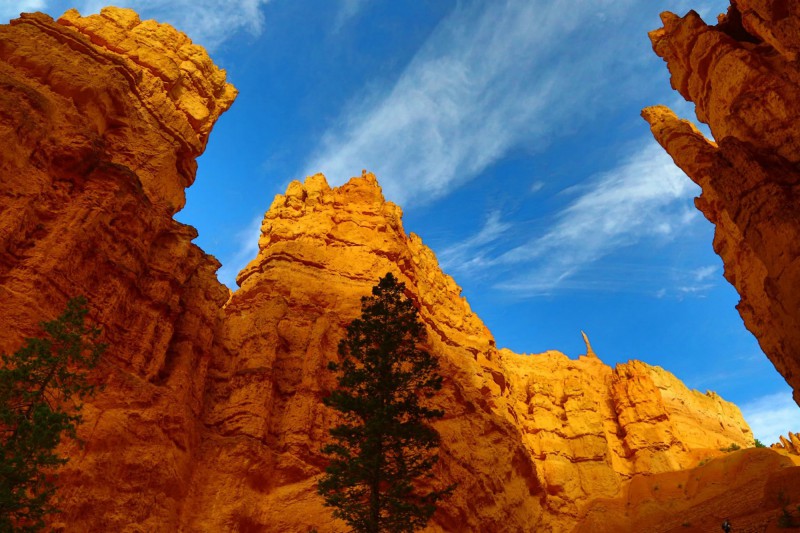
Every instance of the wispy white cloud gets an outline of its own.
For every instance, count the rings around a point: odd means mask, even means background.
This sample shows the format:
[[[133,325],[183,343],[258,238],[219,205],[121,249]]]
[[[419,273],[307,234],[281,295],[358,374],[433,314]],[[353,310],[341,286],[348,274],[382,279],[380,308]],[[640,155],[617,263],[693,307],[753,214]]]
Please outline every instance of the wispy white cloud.
[[[498,287],[529,295],[541,294],[564,288],[596,288],[607,280],[576,281],[575,275],[595,262],[621,248],[652,239],[670,240],[696,216],[689,199],[699,191],[674,164],[658,145],[650,141],[614,169],[589,179],[587,184],[576,190],[580,194],[555,216],[555,220],[546,232],[486,262],[486,266],[525,265],[525,271],[498,285]],[[710,274],[704,270],[695,274],[705,279]]]
[[[335,33],[341,30],[343,26],[355,18],[367,4],[368,0],[339,0],[338,10],[334,20],[332,31]]]
[[[443,269],[462,271],[480,267],[487,253],[491,248],[513,226],[508,222],[501,221],[499,210],[490,213],[482,228],[474,235],[460,242],[446,248],[439,253],[439,259]]]
[[[502,221],[500,211],[492,212],[476,234],[439,251],[442,266],[452,273],[473,277],[493,276],[505,280],[494,287],[512,292],[519,297],[551,293],[558,290],[633,291],[645,290],[660,298],[668,295],[677,297],[702,296],[715,285],[714,275],[719,269],[714,265],[696,267],[609,262],[606,257],[624,248],[671,242],[698,218],[690,200],[699,190],[655,143],[649,140],[612,170],[590,177],[580,185],[567,188],[560,194],[574,197],[564,208],[548,217],[536,219],[536,227],[529,227],[527,222],[514,222],[512,212]],[[653,280],[669,281],[669,286],[658,289]],[[520,235],[533,235],[520,243]]]
[[[680,275],[673,278],[675,285],[673,292],[677,294],[679,298],[690,296],[694,296],[703,297],[712,288],[716,285],[714,274],[718,271],[718,267],[714,265],[710,265],[680,273]]]
[[[367,167],[378,175],[388,199],[408,205],[411,200],[429,201],[448,192],[453,187],[471,179],[516,146],[543,147],[557,134],[591,116],[599,87],[626,83],[625,75],[608,76],[609,66],[628,62],[630,54],[621,53],[622,38],[610,31],[604,18],[624,17],[633,0],[589,2],[582,0],[547,1],[543,0],[501,0],[460,4],[442,21],[393,86],[381,94],[365,96],[363,105],[350,109],[323,135],[320,145],[302,170],[305,175],[321,171],[336,185]],[[581,46],[602,33],[604,46]]]
[[[750,425],[755,437],[767,445],[778,442],[780,436],[792,432],[800,432],[800,409],[791,396],[789,391],[764,396],[751,401],[741,406],[742,413],[745,419]]]
[[[255,258],[258,252],[258,243],[261,233],[261,227],[263,216],[260,215],[253,218],[247,226],[233,236],[232,240],[235,245],[235,251],[228,257],[220,259],[223,265],[217,272],[217,276],[219,280],[233,290],[238,288],[235,281],[238,274],[251,260]]]
[[[263,29],[264,21],[263,7],[270,0],[119,0],[113,5],[135,9],[143,20],[150,19],[168,23],[188,35],[196,43],[213,50],[242,30],[258,36]],[[84,15],[99,13],[100,9],[108,4],[108,0],[82,0],[73,5]],[[53,10],[59,9],[60,2],[49,0],[45,4]]]
[[[46,3],[45,0],[13,0],[9,1],[0,1],[0,24],[8,23],[8,21],[19,17],[20,13],[26,13],[39,11],[45,8]]]
[[[716,273],[718,271],[718,267],[715,265],[710,265],[701,267],[693,271],[692,274],[695,281],[699,283],[707,281],[713,277]]]

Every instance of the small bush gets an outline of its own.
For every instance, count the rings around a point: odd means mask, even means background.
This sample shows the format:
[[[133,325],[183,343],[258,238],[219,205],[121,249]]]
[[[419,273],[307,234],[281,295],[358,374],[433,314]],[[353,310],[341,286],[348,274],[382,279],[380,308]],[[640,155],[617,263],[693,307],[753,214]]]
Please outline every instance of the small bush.
[[[736,451],[741,449],[741,448],[738,444],[734,443],[731,444],[731,445],[725,448],[720,448],[720,451],[727,452],[731,452]]]
[[[777,521],[778,527],[783,528],[788,528],[793,526],[793,522],[791,514],[785,506],[779,516]]]
[[[763,448],[767,447],[758,439],[755,439],[755,447],[758,448]]]
[[[80,400],[91,397],[95,388],[88,372],[96,366],[106,346],[98,341],[100,330],[84,323],[88,312],[86,298],[80,297],[70,299],[64,312],[54,320],[41,323],[42,336],[25,339],[24,345],[11,355],[0,353],[0,532],[29,532],[43,530],[47,516],[59,512],[54,503],[56,488],[53,470],[68,462],[68,457],[61,456],[58,447],[64,437],[77,438],[77,429],[82,421]]]

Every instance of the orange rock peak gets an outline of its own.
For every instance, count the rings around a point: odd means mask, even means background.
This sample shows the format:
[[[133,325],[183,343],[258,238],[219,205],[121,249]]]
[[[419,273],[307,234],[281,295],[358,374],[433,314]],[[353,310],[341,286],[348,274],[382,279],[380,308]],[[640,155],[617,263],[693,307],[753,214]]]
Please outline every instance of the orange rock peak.
[[[799,47],[800,3],[781,0],[735,0],[716,26],[707,26],[693,10],[683,18],[670,13],[662,14],[663,27],[650,33],[654,51],[666,61],[672,85],[686,100],[694,102],[698,120],[708,124],[716,142],[706,139],[690,122],[678,119],[672,111],[660,105],[642,111],[655,137],[679,166],[703,191],[695,204],[716,227],[713,247],[723,260],[725,276],[742,296],[737,307],[747,328],[755,335],[765,354],[793,388],[795,401],[800,402],[800,290],[800,211],[795,200],[800,189],[800,120],[800,71],[796,60]]]

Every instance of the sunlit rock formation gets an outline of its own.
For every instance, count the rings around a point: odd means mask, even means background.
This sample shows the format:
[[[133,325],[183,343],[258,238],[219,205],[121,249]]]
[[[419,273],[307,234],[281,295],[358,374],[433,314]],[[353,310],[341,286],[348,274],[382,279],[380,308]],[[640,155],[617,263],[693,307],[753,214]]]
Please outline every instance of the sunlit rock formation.
[[[86,447],[68,450],[74,458],[61,474],[59,497],[66,512],[52,519],[76,531],[124,531],[132,523],[143,531],[177,531],[179,511],[187,495],[201,437],[206,373],[219,313],[230,292],[215,279],[218,262],[191,243],[197,231],[171,218],[184,205],[184,189],[194,181],[197,156],[204,150],[213,123],[232,103],[236,92],[203,49],[169,26],[140,20],[131,10],[107,9],[101,15],[82,18],[72,10],[57,22],[43,14],[25,15],[0,29],[0,300],[0,351],[11,352],[19,346],[23,336],[35,334],[37,322],[57,316],[70,296],[87,295],[91,305],[91,318],[102,325],[109,348],[96,376],[106,389],[84,408],[85,422],[80,431]]]
[[[717,458],[704,458],[692,468],[646,476],[637,476],[625,488],[620,498],[598,498],[585,508],[574,532],[686,532],[719,532],[722,521],[727,518],[732,523],[732,531],[782,531],[777,528],[778,519],[783,513],[783,509],[796,509],[796,502],[800,502],[800,486],[797,482],[800,462],[770,449],[757,448],[729,452]]]
[[[366,174],[332,190],[321,174],[289,185],[286,194],[277,196],[263,222],[258,256],[239,274],[240,289],[227,302],[221,338],[225,348],[210,364],[205,423],[219,436],[207,444],[198,472],[204,482],[192,484],[190,527],[215,530],[234,520],[255,521],[265,516],[288,531],[297,526],[298,516],[312,516],[322,532],[329,514],[315,497],[315,476],[324,461],[318,450],[331,417],[319,400],[335,381],[326,369],[348,322],[359,314],[360,299],[389,270],[404,281],[427,326],[429,348],[440,356],[446,383],[438,402],[448,415],[437,426],[442,435],[442,464],[436,476],[444,483],[459,482],[459,489],[437,516],[436,523],[445,530],[511,531],[562,527],[575,518],[582,505],[594,497],[618,495],[631,475],[675,470],[697,464],[697,452],[737,444],[751,447],[753,437],[736,407],[713,395],[690,391],[669,373],[636,361],[612,369],[592,355],[573,360],[557,352],[524,356],[497,349],[490,333],[462,297],[453,279],[442,273],[434,255],[417,236],[404,234],[399,207],[384,200],[374,175]],[[237,492],[235,500],[225,491],[207,489],[214,479]],[[204,511],[211,507],[221,511],[213,516]]]
[[[782,434],[779,438],[779,442],[772,444],[772,448],[786,451],[789,454],[795,455],[800,457],[800,434],[789,432],[786,438]]]
[[[694,11],[682,18],[670,13],[661,14],[664,27],[650,33],[654,51],[667,62],[673,87],[686,99],[695,103],[698,120],[708,124],[716,142],[708,140],[690,123],[679,119],[668,109],[661,106],[644,109],[643,116],[650,124],[655,137],[685,173],[703,189],[695,203],[716,228],[714,248],[725,264],[725,277],[735,286],[742,298],[737,307],[747,328],[757,337],[762,349],[794,390],[794,399],[800,403],[800,211],[798,201],[800,197],[800,69],[797,62],[800,38],[800,3],[781,0],[735,0],[716,26],[707,26]]]
[[[385,201],[373,175],[366,173],[340,188],[330,188],[321,174],[290,185],[265,214],[257,257],[238,275],[239,290],[232,293],[214,278],[219,263],[191,243],[195,230],[173,221],[214,122],[231,104],[236,92],[202,49],[169,26],[140,21],[133,11],[108,8],[98,16],[82,17],[72,10],[57,22],[44,15],[27,15],[0,30],[0,218],[0,350],[12,352],[42,319],[54,317],[71,295],[86,294],[110,349],[93,379],[106,387],[84,407],[85,422],[78,431],[86,446],[64,445],[72,460],[61,472],[58,497],[63,513],[52,518],[54,528],[69,531],[328,531],[339,529],[315,492],[315,480],[325,463],[319,451],[333,417],[319,401],[335,382],[326,367],[348,322],[359,314],[359,299],[389,270],[405,282],[427,327],[429,349],[440,356],[446,386],[437,400],[448,414],[437,425],[443,439],[438,476],[442,483],[459,482],[459,488],[436,516],[432,531],[563,531],[577,526],[598,498],[620,498],[631,491],[631,480],[695,466],[700,458],[720,456],[720,447],[753,445],[753,437],[737,408],[712,393],[691,392],[667,371],[635,361],[609,368],[587,344],[587,355],[574,360],[556,352],[526,356],[495,348],[494,339],[418,236],[404,234],[400,207]]]

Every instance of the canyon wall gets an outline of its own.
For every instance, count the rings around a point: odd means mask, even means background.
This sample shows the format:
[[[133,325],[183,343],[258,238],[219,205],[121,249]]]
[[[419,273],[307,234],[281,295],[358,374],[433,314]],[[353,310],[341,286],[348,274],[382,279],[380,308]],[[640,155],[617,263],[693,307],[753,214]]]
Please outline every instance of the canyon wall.
[[[443,439],[437,476],[440,483],[459,482],[458,490],[436,515],[431,531],[562,531],[573,526],[594,499],[621,497],[636,477],[686,468],[730,445],[753,446],[753,437],[737,408],[712,393],[692,392],[665,370],[634,361],[610,369],[589,347],[577,361],[557,352],[523,356],[496,347],[492,336],[419,237],[403,231],[400,207],[385,201],[375,178],[368,172],[339,188],[330,188],[321,174],[289,185],[285,194],[277,196],[263,220],[258,256],[238,275],[239,289],[232,293],[214,277],[220,263],[191,243],[196,230],[174,221],[214,122],[232,103],[236,92],[200,47],[171,27],[140,19],[130,10],[111,8],[86,18],[71,10],[56,22],[42,14],[27,15],[0,28],[0,140],[6,148],[0,154],[0,350],[11,353],[41,320],[56,316],[69,297],[84,293],[110,347],[92,378],[106,387],[84,406],[83,448],[69,442],[63,449],[72,459],[60,472],[58,501],[64,512],[52,518],[53,529],[69,531],[332,531],[341,529],[316,495],[315,482],[325,463],[319,451],[334,416],[319,401],[335,384],[326,368],[348,323],[358,315],[360,300],[386,271],[396,273],[417,305],[428,332],[428,348],[439,356],[446,386],[436,400],[447,413],[436,425]]]
[[[58,316],[68,298],[82,294],[89,298],[92,320],[102,326],[109,347],[95,377],[106,389],[84,407],[85,423],[79,431],[86,447],[68,449],[73,461],[61,472],[59,497],[66,512],[53,520],[79,531],[176,531],[178,512],[186,496],[200,438],[205,377],[219,315],[229,293],[214,277],[220,263],[191,243],[197,231],[171,218],[184,204],[184,189],[194,181],[197,156],[203,152],[213,123],[232,103],[236,92],[203,49],[169,26],[140,21],[133,11],[112,9],[84,19],[71,10],[56,23],[44,14],[25,15],[0,29],[0,258],[0,351],[14,352],[24,336],[37,334],[37,322]]]
[[[800,403],[800,227],[800,120],[800,71],[797,60],[800,47],[800,3],[781,0],[732,0],[730,9],[715,26],[706,25],[694,11],[682,18],[670,13],[662,14],[663,28],[650,33],[654,51],[667,62],[673,87],[687,100],[694,102],[698,119],[709,126],[715,141],[707,140],[690,122],[678,119],[672,111],[660,105],[642,111],[657,141],[666,149],[678,166],[703,189],[695,204],[716,227],[713,247],[725,264],[725,276],[742,297],[737,307],[747,328],[758,338],[761,348],[794,390],[794,400]]]
[[[367,295],[379,277],[390,271],[404,282],[428,330],[428,348],[440,357],[445,385],[436,402],[447,414],[436,426],[442,435],[441,462],[436,478],[443,484],[458,483],[459,488],[436,516],[437,527],[447,531],[506,531],[559,529],[575,520],[582,506],[594,497],[618,495],[631,475],[674,470],[696,465],[702,453],[731,445],[752,446],[752,435],[736,407],[713,395],[689,391],[672,374],[636,361],[610,368],[592,354],[573,361],[557,352],[526,356],[495,348],[494,338],[460,294],[460,287],[439,269],[435,256],[416,235],[403,232],[400,207],[385,201],[374,175],[366,173],[341,187],[331,189],[321,174],[289,185],[285,195],[278,195],[264,218],[258,256],[238,275],[239,288],[225,306],[221,342],[224,348],[210,364],[204,423],[216,434],[206,445],[197,471],[187,517],[191,529],[219,530],[233,523],[272,523],[276,530],[297,530],[297,516],[307,516],[323,532],[331,521],[315,494],[315,477],[324,461],[318,450],[331,422],[331,413],[319,401],[334,385],[334,378],[326,368],[349,321],[359,315],[360,296]]]

